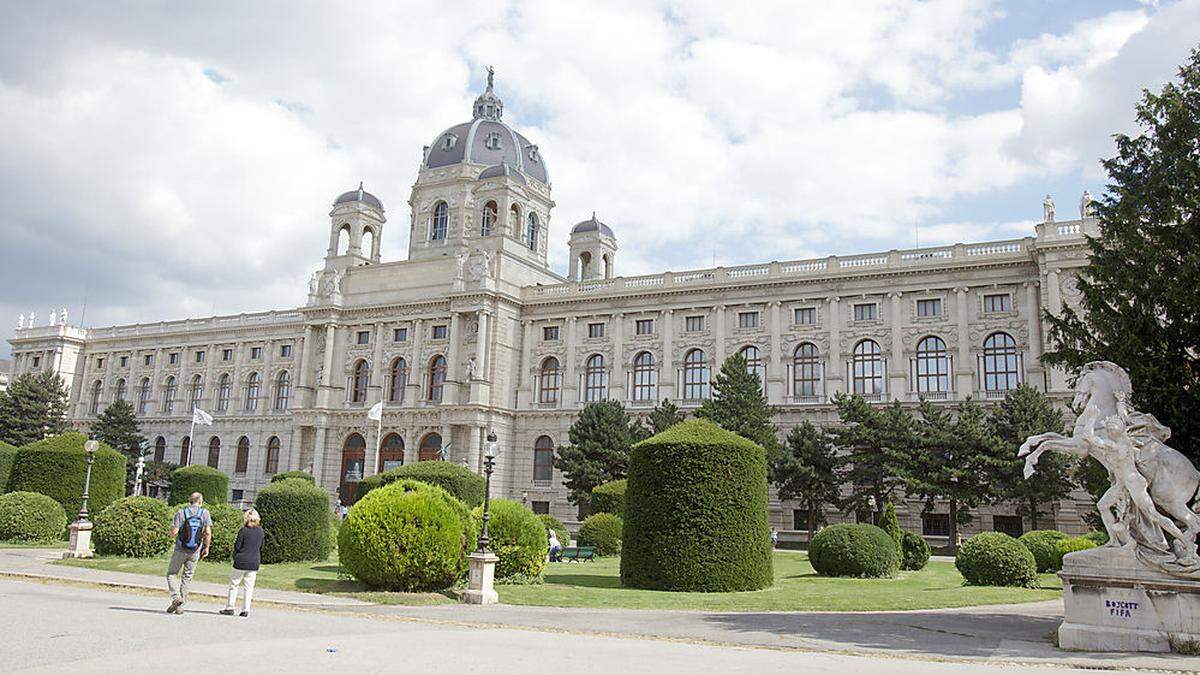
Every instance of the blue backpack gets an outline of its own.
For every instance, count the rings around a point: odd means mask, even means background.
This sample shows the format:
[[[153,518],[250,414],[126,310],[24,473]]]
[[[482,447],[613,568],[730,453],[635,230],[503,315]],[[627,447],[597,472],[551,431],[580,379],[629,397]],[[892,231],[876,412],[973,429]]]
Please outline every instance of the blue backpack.
[[[184,519],[178,533],[178,540],[180,547],[186,550],[196,550],[200,545],[204,528],[202,515],[204,509],[198,509],[193,513],[189,514],[189,509],[185,508],[183,513]]]

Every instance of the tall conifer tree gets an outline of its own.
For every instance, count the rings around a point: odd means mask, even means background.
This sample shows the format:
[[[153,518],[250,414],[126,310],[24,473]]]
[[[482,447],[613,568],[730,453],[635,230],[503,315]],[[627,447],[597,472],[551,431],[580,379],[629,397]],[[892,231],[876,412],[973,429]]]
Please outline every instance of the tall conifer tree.
[[[806,524],[810,541],[818,525],[825,524],[825,505],[837,504],[840,498],[839,460],[830,436],[806,420],[791,429],[786,439],[784,450],[771,468],[780,500],[796,500],[804,504],[808,511]]]
[[[1066,498],[1075,486],[1071,475],[1077,462],[1059,453],[1045,453],[1039,459],[1036,471],[1028,478],[1024,478],[1025,459],[1016,457],[1019,447],[1029,436],[1049,432],[1063,433],[1064,429],[1063,415],[1045,395],[1026,384],[1008,392],[1003,402],[993,408],[989,414],[990,423],[1004,447],[1004,453],[996,468],[995,482],[1004,497],[1018,502],[1018,514],[1031,518],[1031,529],[1039,529],[1039,519],[1043,513],[1042,505]]]
[[[563,482],[569,493],[569,500],[574,504],[585,506],[589,503],[591,490],[598,485],[625,477],[628,467],[629,449],[639,434],[640,423],[630,417],[619,402],[609,400],[587,404],[569,430],[568,435],[570,443],[557,449],[555,464],[563,473]]]
[[[65,383],[57,373],[47,370],[23,373],[12,381],[6,391],[0,393],[0,440],[16,446],[24,445],[68,430],[66,415],[68,403],[68,391]]]
[[[694,416],[709,420],[726,429],[758,444],[766,450],[768,462],[773,464],[780,453],[780,445],[776,430],[772,422],[775,411],[768,403],[763,390],[763,384],[757,374],[749,370],[745,358],[739,354],[733,354],[726,359],[713,382],[712,397],[704,401]]]

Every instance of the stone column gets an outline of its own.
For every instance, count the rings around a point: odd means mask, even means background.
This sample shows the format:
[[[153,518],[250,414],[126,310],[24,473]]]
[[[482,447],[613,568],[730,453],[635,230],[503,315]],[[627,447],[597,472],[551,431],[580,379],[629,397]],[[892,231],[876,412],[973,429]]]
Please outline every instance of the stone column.
[[[901,292],[890,293],[891,350],[889,370],[889,398],[906,398],[908,391],[907,377],[908,365],[904,357],[903,330],[904,311]]]
[[[968,295],[968,287],[956,287],[954,290],[956,295],[957,343],[957,355],[954,369],[955,379],[956,398],[960,399],[977,394],[973,381],[975,369],[975,364],[971,355],[971,339],[969,331],[969,319],[971,310]]]
[[[714,307],[714,364],[710,380],[714,377],[724,363],[726,352],[726,311],[727,309],[725,305],[718,305]]]
[[[1026,319],[1029,330],[1029,352],[1025,365],[1028,375],[1025,381],[1037,389],[1044,389],[1045,385],[1042,375],[1045,369],[1041,361],[1043,343],[1038,283],[1034,281],[1027,281],[1024,285],[1026,291],[1025,308]]]
[[[368,405],[372,405],[384,399],[385,385],[385,368],[383,362],[383,352],[382,347],[383,339],[383,322],[376,322],[373,328],[372,371],[372,381],[368,389]]]
[[[197,405],[203,408],[207,411],[211,412],[215,406],[208,402],[211,395],[211,400],[215,401],[215,396],[210,393],[215,391],[215,384],[213,378],[214,361],[217,357],[217,344],[209,344],[207,347],[207,352],[203,383],[204,386],[201,397]]]
[[[576,338],[575,333],[576,317],[569,317],[563,327],[566,332],[566,356],[565,373],[560,403],[561,407],[575,407],[580,400],[578,382],[576,358]]]
[[[840,326],[842,318],[840,312],[840,298],[833,296],[826,299],[827,305],[827,319],[829,327],[829,343],[828,358],[825,368],[824,376],[825,394],[827,398],[832,396],[836,393],[845,391],[844,382],[844,367],[840,349]]]
[[[658,380],[659,384],[656,400],[660,401],[665,398],[676,399],[676,384],[675,367],[673,310],[668,309],[661,312],[662,332],[662,358],[659,365],[660,371]]]
[[[311,325],[306,325],[297,367],[297,393],[301,407],[312,407],[317,403],[313,392],[314,388],[313,377],[314,370],[312,360],[314,355],[315,327]]]
[[[307,467],[300,466],[302,448],[303,428],[300,426],[294,426],[292,430],[291,438],[286,457],[281,457],[279,471],[302,470]]]
[[[449,424],[443,424],[440,431],[442,442],[442,447],[450,446],[450,451],[447,452],[446,461],[453,461],[450,452],[451,451],[459,450],[453,446],[453,427]]]
[[[517,408],[531,407],[534,401],[532,393],[531,376],[532,363],[533,323],[528,320],[521,321],[522,329],[521,359],[519,363],[518,376],[518,397]]]
[[[485,404],[490,397],[490,382],[488,356],[490,322],[487,310],[481,309],[478,313],[478,326],[476,340],[474,381],[468,383],[470,395],[470,402],[478,404]]]
[[[443,401],[448,404],[456,404],[461,401],[460,390],[462,379],[460,354],[462,347],[462,323],[461,314],[457,312],[451,312],[451,316],[449,332],[449,343],[447,351],[447,370],[443,393]]]
[[[329,389],[333,380],[333,375],[334,353],[336,349],[337,326],[331,322],[325,325],[325,348],[321,381],[317,383],[318,389],[318,407],[331,407],[331,393]]]
[[[327,429],[323,426],[316,427],[313,466],[313,475],[317,485],[324,488],[329,488],[325,481],[325,463],[327,436]]]
[[[613,316],[612,325],[613,356],[610,379],[610,398],[624,403],[626,399],[626,369],[628,365],[625,360],[623,350],[624,314],[619,312]]]
[[[423,394],[422,389],[422,383],[426,367],[422,353],[423,345],[424,327],[421,319],[414,319],[412,323],[413,348],[409,366],[408,380],[406,384],[407,392],[403,402],[404,407],[412,407],[418,405]],[[408,453],[406,449],[406,457]]]
[[[486,427],[469,427],[470,433],[468,451],[468,468],[477,473],[481,471],[482,466],[481,462],[482,454],[482,440],[486,432]]]
[[[1057,316],[1061,314],[1063,307],[1061,292],[1060,278],[1061,270],[1052,268],[1047,274],[1047,297],[1048,305],[1047,309],[1052,315]],[[1050,391],[1060,392],[1068,389],[1066,374],[1059,368],[1051,368],[1049,372],[1050,376]]]
[[[150,392],[150,396],[148,397],[146,414],[158,414],[159,406],[159,398],[162,388],[161,380],[164,354],[163,349],[160,348],[155,350]],[[192,444],[191,451],[194,455],[195,446],[194,443],[195,439],[191,439]]]
[[[764,384],[769,403],[778,404],[783,403],[785,395],[785,374],[782,341],[783,321],[781,305],[780,301],[772,301],[770,305],[770,354],[767,366],[767,380]]]

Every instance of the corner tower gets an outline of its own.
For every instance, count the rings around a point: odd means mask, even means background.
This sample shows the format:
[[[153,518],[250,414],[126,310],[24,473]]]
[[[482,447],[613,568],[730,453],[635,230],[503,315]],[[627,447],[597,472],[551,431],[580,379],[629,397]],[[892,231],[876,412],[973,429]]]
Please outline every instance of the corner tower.
[[[380,246],[383,227],[386,221],[383,205],[379,199],[364,190],[361,181],[359,187],[338,196],[330,213],[330,236],[326,259],[326,269],[343,269],[347,267],[376,263],[380,262]]]
[[[596,279],[608,279],[613,277],[617,248],[617,241],[613,230],[605,224],[597,220],[594,211],[591,219],[580,222],[573,227],[569,239],[570,260],[569,267],[569,278],[574,281],[584,281]]]

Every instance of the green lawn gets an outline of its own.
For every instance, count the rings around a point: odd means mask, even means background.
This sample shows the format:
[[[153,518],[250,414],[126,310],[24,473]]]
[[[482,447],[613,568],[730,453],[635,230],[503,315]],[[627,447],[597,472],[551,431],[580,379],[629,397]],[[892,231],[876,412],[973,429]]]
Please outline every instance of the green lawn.
[[[45,543],[32,543],[12,541],[0,541],[0,549],[59,549],[65,551],[68,547],[68,542],[64,541]]]
[[[1031,589],[964,586],[952,562],[932,561],[920,572],[902,572],[897,578],[878,580],[827,578],[816,576],[803,553],[779,552],[775,554],[775,586],[761,591],[737,593],[674,593],[620,588],[618,557],[582,563],[551,563],[547,568],[544,585],[496,586],[502,603],[541,606],[734,611],[859,611],[906,610],[1024,602],[1053,599],[1061,596],[1061,583],[1053,573],[1039,576],[1043,588]],[[318,563],[289,563],[262,566],[257,581],[262,588],[343,595],[383,604],[434,604],[454,602],[452,593],[390,593],[369,591],[360,583],[345,576],[335,560]],[[100,558],[57,562],[68,565],[161,576],[165,575],[166,556],[152,559]],[[198,564],[195,579],[217,583],[227,583],[230,564],[206,562]]]

